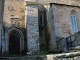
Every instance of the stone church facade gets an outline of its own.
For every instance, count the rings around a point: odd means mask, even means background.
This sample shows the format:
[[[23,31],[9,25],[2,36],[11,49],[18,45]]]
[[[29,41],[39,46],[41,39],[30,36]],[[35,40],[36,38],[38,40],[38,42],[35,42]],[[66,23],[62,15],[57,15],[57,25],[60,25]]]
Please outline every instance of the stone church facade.
[[[50,1],[44,0],[45,1],[41,0],[4,0],[6,1],[1,0],[0,3],[1,3],[0,6],[0,19],[1,23],[0,24],[0,50],[1,54],[20,54],[24,52],[27,53],[25,52],[30,52],[34,54],[37,53],[49,51],[54,51],[59,50],[58,47],[57,40],[58,42],[59,38],[66,38],[66,37],[71,35],[79,31],[80,31],[80,1],[78,0],[49,0]],[[65,45],[64,48],[66,48]]]

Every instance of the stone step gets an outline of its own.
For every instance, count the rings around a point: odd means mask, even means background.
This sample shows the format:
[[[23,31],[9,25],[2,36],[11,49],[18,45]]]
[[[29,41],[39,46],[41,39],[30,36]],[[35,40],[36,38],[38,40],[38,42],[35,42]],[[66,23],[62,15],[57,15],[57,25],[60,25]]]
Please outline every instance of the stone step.
[[[80,46],[75,46],[77,47],[73,47],[69,48],[69,52],[75,52],[80,51]]]

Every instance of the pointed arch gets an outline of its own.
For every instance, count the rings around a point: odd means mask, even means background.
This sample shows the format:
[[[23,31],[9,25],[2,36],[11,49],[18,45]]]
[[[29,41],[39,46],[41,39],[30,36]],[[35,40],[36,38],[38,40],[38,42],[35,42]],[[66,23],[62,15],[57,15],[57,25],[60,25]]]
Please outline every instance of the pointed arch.
[[[8,54],[9,52],[9,38],[12,33],[16,33],[20,38],[20,54],[24,49],[24,38],[23,34],[21,30],[15,27],[10,27],[12,28],[8,28],[5,34],[5,35],[6,47],[5,45],[6,49],[5,50]]]

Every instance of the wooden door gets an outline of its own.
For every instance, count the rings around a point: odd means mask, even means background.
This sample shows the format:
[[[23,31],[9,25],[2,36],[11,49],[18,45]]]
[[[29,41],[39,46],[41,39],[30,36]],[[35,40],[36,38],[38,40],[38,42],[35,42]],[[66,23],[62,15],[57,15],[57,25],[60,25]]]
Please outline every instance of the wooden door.
[[[10,34],[9,39],[9,54],[19,54],[20,52],[20,38],[18,34],[13,32],[13,33]]]

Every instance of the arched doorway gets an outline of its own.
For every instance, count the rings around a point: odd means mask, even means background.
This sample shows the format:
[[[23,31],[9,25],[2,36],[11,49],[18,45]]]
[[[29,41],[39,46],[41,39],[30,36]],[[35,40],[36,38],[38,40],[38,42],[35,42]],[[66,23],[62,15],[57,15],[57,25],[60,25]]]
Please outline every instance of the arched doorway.
[[[5,33],[5,40],[6,42],[5,42],[5,52],[6,52],[6,54],[10,54],[11,53],[11,54],[18,54],[19,53],[21,54],[24,51],[24,36],[21,30],[15,27],[12,27],[7,29],[6,33]],[[12,46],[16,46],[12,48]],[[15,49],[13,49],[13,48],[15,48]],[[12,49],[14,50],[12,51]],[[17,53],[16,51],[18,51]],[[14,52],[14,53],[11,52]],[[13,42],[13,41],[15,41]],[[16,42],[14,43],[14,42]],[[16,49],[16,51],[15,50]],[[16,37],[17,37],[17,38]],[[12,44],[12,45],[11,44]],[[17,47],[18,47],[18,48]],[[17,49],[16,48],[17,48]]]
[[[9,54],[19,54],[20,52],[20,36],[17,34],[19,33],[13,32],[9,35]]]

